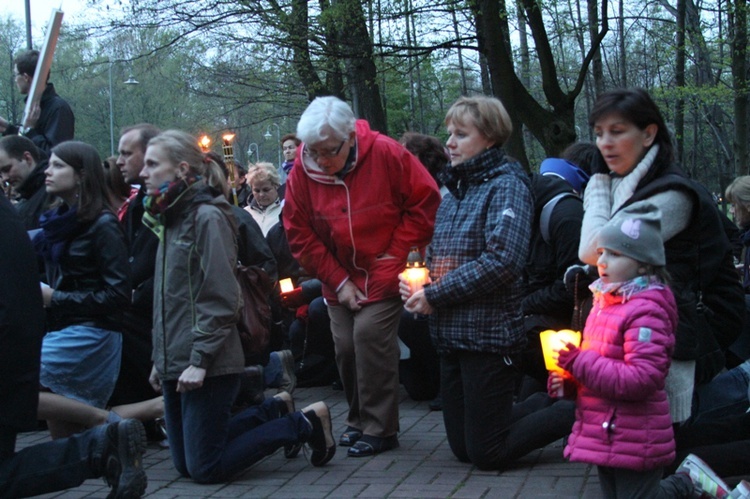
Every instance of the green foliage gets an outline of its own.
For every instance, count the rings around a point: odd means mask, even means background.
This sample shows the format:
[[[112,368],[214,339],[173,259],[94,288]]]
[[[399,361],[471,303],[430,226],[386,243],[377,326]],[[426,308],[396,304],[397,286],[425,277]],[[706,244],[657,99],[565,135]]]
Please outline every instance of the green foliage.
[[[396,138],[409,129],[445,138],[443,120],[446,109],[462,92],[462,73],[469,93],[482,92],[476,17],[470,7],[475,3],[458,0],[384,0],[377,2],[314,2],[263,0],[220,0],[209,5],[201,0],[91,0],[90,4],[110,9],[102,19],[87,21],[73,30],[65,24],[53,67],[52,80],[77,113],[77,136],[96,145],[103,152],[109,152],[109,98],[113,100],[115,128],[147,120],[165,128],[181,128],[194,133],[210,133],[216,141],[224,130],[235,130],[239,160],[252,142],[259,146],[260,159],[277,162],[276,134],[292,131],[311,94],[332,93],[351,99],[354,74],[347,74],[351,54],[362,48],[350,36],[349,22],[361,13],[346,10],[361,7],[367,21],[389,133]],[[699,32],[687,36],[687,86],[675,87],[677,51],[673,2],[658,1],[626,3],[622,33],[614,16],[600,50],[605,89],[619,86],[624,72],[628,85],[644,87],[654,95],[672,127],[678,102],[685,101],[684,167],[713,188],[732,172],[733,101],[741,88],[734,90],[730,71],[731,57],[727,10],[732,4],[711,0],[698,4]],[[543,16],[546,39],[532,38],[527,11],[519,15],[516,3],[505,2],[515,71],[531,97],[547,112],[557,105],[543,86],[543,72],[551,62],[540,60],[538,43],[549,43],[555,77],[563,93],[573,91],[591,42],[585,2],[569,0],[538,0],[534,5]],[[22,101],[13,87],[8,57],[19,50],[23,31],[17,22],[0,23],[0,116],[18,114]],[[578,139],[592,139],[586,117],[596,96],[590,69],[582,92],[575,102],[575,128]],[[544,156],[544,147],[528,133],[524,135],[529,164],[536,165]],[[528,51],[523,51],[521,26],[525,28]],[[135,86],[122,85],[132,75],[140,83]],[[610,4],[609,15],[616,16],[618,2]],[[112,64],[113,93],[109,91],[110,60]],[[521,119],[530,119],[531,111],[524,108]],[[624,41],[625,53],[620,53],[620,41]],[[263,138],[269,130],[273,139]],[[462,65],[457,57],[461,47]]]

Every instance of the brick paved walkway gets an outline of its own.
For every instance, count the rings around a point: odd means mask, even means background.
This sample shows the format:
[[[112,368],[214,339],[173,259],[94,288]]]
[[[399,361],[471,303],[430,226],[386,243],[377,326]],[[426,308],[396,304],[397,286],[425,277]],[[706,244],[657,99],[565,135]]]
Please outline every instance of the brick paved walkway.
[[[562,457],[562,442],[557,442],[526,457],[512,470],[489,472],[459,462],[453,457],[446,440],[441,413],[428,411],[427,402],[414,402],[402,391],[400,410],[401,432],[399,436],[401,447],[371,458],[347,458],[345,448],[339,447],[333,460],[326,467],[316,468],[309,464],[302,453],[296,459],[286,460],[280,451],[263,460],[228,484],[200,485],[179,477],[172,466],[168,450],[155,443],[149,445],[144,462],[149,481],[146,496],[153,499],[186,498],[270,497],[274,499],[293,498],[460,498],[597,498],[600,494],[596,470],[590,466],[566,462]],[[334,422],[334,436],[343,431],[346,407],[343,392],[323,387],[296,390],[294,396],[298,408],[318,400],[324,400],[330,407]],[[77,498],[82,497],[105,498],[109,490],[101,479],[87,481],[78,488],[42,497]],[[33,432],[19,436],[19,448],[48,439],[46,432]]]

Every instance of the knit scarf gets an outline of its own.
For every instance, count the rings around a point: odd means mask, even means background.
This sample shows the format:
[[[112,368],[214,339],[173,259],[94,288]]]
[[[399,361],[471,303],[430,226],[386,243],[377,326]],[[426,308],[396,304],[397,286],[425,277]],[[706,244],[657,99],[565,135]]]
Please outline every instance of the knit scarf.
[[[39,225],[42,230],[34,237],[33,244],[36,251],[39,254],[47,261],[58,264],[65,253],[69,243],[72,239],[80,233],[85,226],[77,221],[77,206],[69,207],[66,205],[62,205],[41,215]]]
[[[639,276],[628,281],[622,282],[604,283],[600,278],[593,282],[589,287],[594,296],[594,301],[600,301],[602,308],[608,304],[619,302],[626,302],[634,295],[640,292],[651,289],[663,289],[665,286],[658,276],[652,275],[646,276]]]
[[[143,203],[144,207],[143,222],[146,226],[156,234],[161,242],[163,239],[166,211],[177,202],[184,193],[192,186],[202,178],[199,176],[186,176],[170,183],[166,182],[161,186],[158,194],[144,197]]]
[[[639,163],[632,171],[623,177],[613,177],[611,182],[612,196],[612,203],[610,215],[614,215],[623,204],[632,197],[638,185],[644,176],[647,174],[653,163],[659,150],[659,144],[654,144],[647,152],[643,159]]]

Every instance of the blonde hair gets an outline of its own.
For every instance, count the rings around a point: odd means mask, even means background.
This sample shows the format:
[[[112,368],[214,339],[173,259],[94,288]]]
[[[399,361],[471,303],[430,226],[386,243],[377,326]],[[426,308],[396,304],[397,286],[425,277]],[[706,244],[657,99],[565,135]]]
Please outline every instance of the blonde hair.
[[[512,121],[507,111],[499,99],[481,95],[469,97],[464,96],[458,99],[448,110],[445,119],[445,124],[452,122],[460,124],[473,124],[482,135],[499,146],[505,145],[513,130]]]
[[[734,206],[736,222],[739,225],[747,225],[750,221],[750,175],[737,177],[726,189],[725,194],[728,201]]]
[[[750,209],[750,175],[746,175],[735,178],[725,191],[725,196],[729,202],[736,205],[740,205],[747,210]]]
[[[206,184],[220,192],[226,190],[226,179],[219,165],[212,159],[204,155],[199,146],[196,138],[185,132],[178,130],[166,130],[150,140],[147,144],[162,147],[168,158],[175,166],[184,161],[193,174],[203,177]]]
[[[251,166],[248,171],[246,178],[251,187],[254,182],[259,181],[257,182],[269,181],[273,186],[278,187],[280,186],[280,176],[273,164],[266,162],[260,162]]]

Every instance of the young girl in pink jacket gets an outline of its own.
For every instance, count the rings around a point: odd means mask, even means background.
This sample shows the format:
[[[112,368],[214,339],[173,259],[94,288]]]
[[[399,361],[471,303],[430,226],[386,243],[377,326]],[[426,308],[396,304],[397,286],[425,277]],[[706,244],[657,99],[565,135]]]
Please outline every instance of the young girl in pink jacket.
[[[669,369],[678,317],[675,299],[666,282],[664,247],[660,231],[660,213],[655,206],[645,203],[624,209],[601,230],[597,244],[599,279],[590,286],[594,295],[594,306],[587,320],[581,348],[570,344],[559,352],[557,363],[566,371],[563,375],[551,373],[548,383],[549,392],[553,395],[562,384],[566,397],[576,393],[576,419],[564,453],[570,460],[596,464],[604,497],[636,498],[691,497],[694,491],[708,492],[710,496],[722,497],[726,489],[709,480],[711,472],[697,457],[690,455],[674,475],[662,481],[663,468],[675,459],[675,446],[665,382]]]

